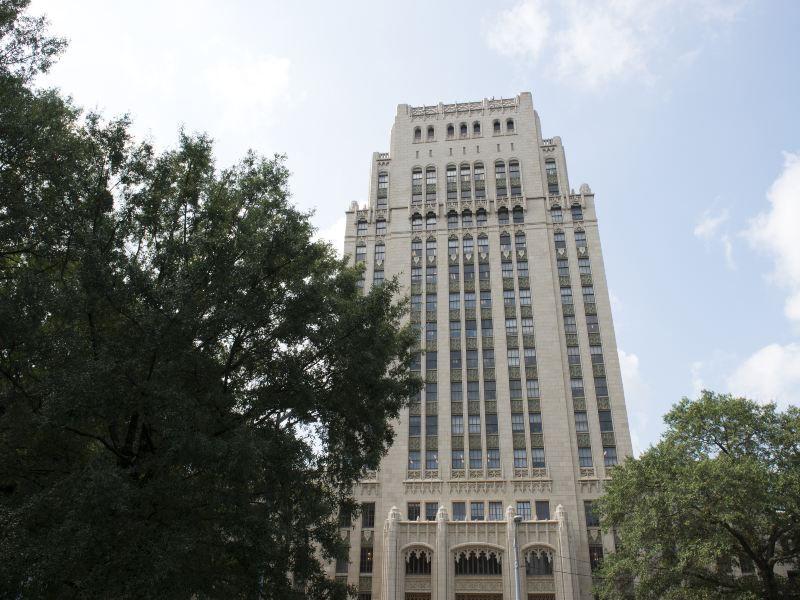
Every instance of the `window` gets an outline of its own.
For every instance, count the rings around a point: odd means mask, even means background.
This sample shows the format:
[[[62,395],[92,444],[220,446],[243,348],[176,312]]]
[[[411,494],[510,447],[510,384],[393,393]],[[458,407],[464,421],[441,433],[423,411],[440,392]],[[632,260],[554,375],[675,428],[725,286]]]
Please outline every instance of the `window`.
[[[414,130],[414,141],[420,141],[421,139],[421,130],[419,127],[415,127]]]
[[[605,377],[595,377],[595,392],[597,396],[608,396],[608,392],[607,381]]]
[[[509,379],[509,391],[511,399],[522,399],[522,391],[521,380],[517,379]]]
[[[565,333],[576,333],[577,331],[576,325],[576,321],[574,316],[564,316],[564,323]]]
[[[475,186],[475,199],[481,199],[485,198],[485,177],[484,168],[482,163],[479,162],[474,164],[473,174]]]
[[[543,448],[532,448],[532,468],[545,468],[545,456]]]
[[[420,502],[408,502],[407,505],[407,517],[409,521],[418,521],[420,516]]]
[[[468,235],[463,238],[462,244],[463,242],[463,249],[464,255],[471,255],[473,252],[473,240],[471,236]],[[473,266],[473,274],[474,272],[474,265],[465,265],[468,266]],[[465,211],[465,216],[468,211]]]
[[[506,129],[507,133],[514,133],[514,120],[512,119],[507,119],[506,124]]]
[[[524,413],[512,413],[511,417],[512,427],[512,432],[517,433],[522,433],[525,431],[524,424]]]
[[[462,402],[462,386],[461,382],[452,382],[450,387],[451,391],[451,402]]]
[[[575,426],[576,432],[589,432],[587,413],[584,411],[575,412]]]
[[[473,224],[472,213],[470,210],[464,210],[462,214],[462,227],[472,227]]]
[[[551,218],[553,223],[563,223],[563,217],[562,210],[559,208],[555,208],[551,209]]]
[[[435,521],[438,510],[438,502],[425,502],[425,517],[427,521]]]
[[[387,224],[385,220],[383,219],[378,219],[376,222],[376,234],[379,235],[385,235],[387,231]]]
[[[592,459],[591,448],[589,447],[578,447],[579,463],[580,467],[589,468],[593,465]]]
[[[548,187],[548,195],[559,195],[559,189],[556,163],[554,159],[549,159],[545,161],[546,172]]]
[[[437,307],[437,294],[426,294],[426,310],[429,311],[435,312]]]
[[[479,279],[483,281],[488,281],[490,278],[490,265],[487,263],[479,263]],[[485,248],[479,248],[481,252],[485,252]]]
[[[362,517],[362,528],[374,528],[375,508],[375,503],[361,503]]]
[[[583,380],[580,378],[570,379],[570,385],[572,393],[573,398],[578,397],[584,397],[584,389]]]
[[[447,127],[447,137],[450,138],[454,137],[454,134],[455,130],[453,124],[448,124]]]
[[[613,466],[618,464],[616,447],[612,446],[603,448],[604,462],[604,466],[608,467]]]
[[[506,332],[507,336],[516,336],[518,333],[517,326],[517,322],[515,318],[505,319],[505,324]]]
[[[513,264],[510,262],[502,262],[501,265],[501,274],[503,278],[513,278]]]
[[[500,237],[500,248],[502,252],[509,252],[511,249],[511,238],[509,234],[503,233]]]
[[[421,310],[422,296],[421,294],[411,294],[411,310],[414,312]]]
[[[572,291],[570,287],[560,288],[561,301],[563,305],[572,305],[573,303]]]
[[[503,292],[504,306],[511,306],[511,307],[515,306],[515,297],[514,290],[504,290]]]
[[[357,223],[357,235],[366,235],[367,231],[368,225],[366,220],[359,220]]]
[[[420,353],[415,353],[412,357],[410,365],[410,369],[413,370],[417,370],[417,371],[421,369],[421,358]]]
[[[483,352],[483,368],[494,368],[495,364],[494,351],[493,349],[488,349],[484,348],[482,352]]]
[[[493,521],[499,521],[503,520],[503,513],[502,502],[489,502],[488,520]]]
[[[482,453],[481,449],[469,449],[469,469],[481,469],[483,465],[482,458]]]
[[[558,259],[557,262],[558,275],[561,277],[569,277],[569,267],[567,259]]]
[[[543,430],[542,425],[542,420],[541,413],[531,412],[529,415],[529,424],[531,433],[542,433]]]
[[[519,515],[526,521],[531,521],[531,505],[530,501],[517,501],[516,505],[516,509],[517,515]]]
[[[454,229],[458,227],[458,214],[454,211],[450,211],[447,216],[447,223],[448,229]]]
[[[459,128],[461,137],[466,137],[468,132],[467,124],[465,123],[461,123]]]
[[[539,383],[537,379],[528,379],[526,382],[526,390],[528,399],[535,399],[540,397]]]
[[[481,431],[481,426],[480,415],[468,415],[468,430],[470,434],[479,434]]]
[[[455,165],[448,165],[446,168],[447,194],[447,200],[457,200],[457,170]]]
[[[580,206],[573,206],[571,209],[571,213],[573,221],[578,221],[583,220],[583,216],[582,209]]]
[[[428,266],[426,269],[426,283],[433,284],[437,283],[437,268],[434,264],[434,266]]]
[[[513,366],[517,367],[520,366],[520,362],[519,349],[508,349],[507,354],[508,366]]]
[[[601,432],[610,432],[614,431],[613,426],[612,418],[610,410],[599,410],[598,412]]]
[[[433,239],[428,239],[426,242],[426,255],[429,257],[436,257],[436,241]]]
[[[521,195],[521,183],[519,165],[518,161],[513,160],[509,162],[509,175],[511,192],[510,192],[512,196],[517,196]]]
[[[465,281],[474,281],[474,265],[470,264],[466,265],[464,265],[464,277]]]
[[[384,172],[380,172],[378,176],[378,206],[381,207],[386,205],[386,201],[388,188],[388,173]]]
[[[476,338],[477,334],[476,321],[474,320],[465,321],[466,338]],[[466,297],[465,300],[466,303]]]
[[[453,521],[462,521],[466,520],[465,502],[452,502],[453,514]],[[463,464],[463,457],[462,462]]]
[[[515,206],[512,211],[513,221],[516,224],[520,224],[524,222],[524,216],[523,209],[519,206]],[[523,241],[524,239],[524,233],[523,235]]]
[[[422,201],[422,172],[421,168],[415,168],[412,172],[412,203],[418,203]]]
[[[466,350],[466,365],[468,369],[477,369],[479,365],[478,364],[478,350]]]
[[[338,524],[339,528],[351,528],[351,513],[347,511],[340,510],[338,516]]]
[[[479,392],[479,383],[476,381],[469,381],[467,384],[467,401],[477,401],[480,399]]]
[[[419,470],[421,467],[421,458],[419,450],[410,450],[408,457],[408,470]]]
[[[462,435],[464,432],[463,420],[463,416],[459,415],[452,415],[451,418],[451,433],[454,435]]]
[[[554,235],[555,248],[566,248],[565,238],[565,234],[562,232],[556,232]]]
[[[595,297],[594,293],[593,286],[583,286],[582,291],[584,303],[595,303]]]
[[[429,351],[425,353],[426,369],[431,370],[437,368],[437,351]]]
[[[490,414],[485,415],[486,426],[486,430],[487,434],[494,434],[498,433],[498,418],[496,414]]]
[[[488,291],[480,291],[480,307],[483,309],[490,309],[492,304],[491,303],[491,292],[487,290]],[[489,323],[489,329],[491,329],[491,319],[484,319],[482,323]]]
[[[449,310],[460,310],[460,293],[449,293]]]
[[[499,198],[508,196],[507,187],[505,163],[502,160],[495,163],[495,170],[496,190],[498,199]]]
[[[426,450],[426,470],[438,470],[438,452],[435,450]]]
[[[451,339],[460,339],[461,333],[461,325],[460,321],[450,321],[450,325],[449,330]]]
[[[586,516],[586,527],[600,527],[600,518],[594,510],[594,505],[591,500],[583,500],[583,511]]]
[[[434,137],[434,132],[435,134],[434,128],[433,126],[429,126],[427,129],[427,138],[428,140],[432,140]]]
[[[348,557],[337,557],[336,562],[336,574],[347,574],[349,567],[349,561]]]
[[[602,347],[598,345],[593,345],[595,346],[590,346],[591,360],[592,364],[602,364],[604,361],[603,356]]]
[[[473,135],[477,136],[480,135],[481,131],[481,127],[480,122],[476,121],[473,124]]]
[[[385,260],[385,246],[383,243],[375,244],[375,260],[381,262]]]
[[[469,164],[464,163],[460,167],[461,191],[461,198],[466,200],[470,199],[471,195],[471,183],[470,168]]]
[[[428,212],[426,216],[426,229],[435,229],[437,221],[436,216],[434,212]]]
[[[491,448],[487,450],[487,467],[491,469],[496,469],[500,468],[500,454],[499,449],[495,448],[493,449]]]
[[[485,401],[492,401],[496,400],[496,380],[484,380],[484,397]]]
[[[437,383],[433,382],[434,383],[426,383],[425,385],[426,403],[434,403],[437,401],[438,393],[437,387]]]
[[[418,415],[409,415],[409,436],[419,436],[421,433],[421,417]]]
[[[568,364],[573,365],[581,363],[580,354],[580,350],[578,346],[572,346],[567,348]]]
[[[522,318],[521,321],[522,331],[523,335],[532,335],[534,332],[534,325],[533,318]]]
[[[457,282],[460,280],[460,272],[459,267],[456,263],[456,265],[449,265],[448,272],[449,280]],[[457,243],[457,240],[451,240],[449,241]]]
[[[526,261],[517,261],[517,273],[519,278],[529,277],[528,262]]]
[[[524,353],[524,362],[525,366],[534,366],[537,364],[536,357],[536,349],[533,347],[525,347],[523,351]]]
[[[453,469],[464,469],[464,454],[463,450],[453,450],[452,452],[451,465]]]
[[[534,576],[553,575],[553,564],[551,555],[546,551],[528,552],[525,558],[525,569],[526,575]]]
[[[373,572],[373,558],[372,547],[368,547],[366,548],[361,548],[360,553],[360,573],[364,574],[368,574]]]
[[[355,257],[356,264],[364,263],[366,260],[366,245],[357,245],[356,248],[356,259]]]
[[[524,449],[513,449],[513,460],[514,468],[527,468],[527,451]]]
[[[540,521],[550,521],[550,503],[546,500],[536,500],[536,519]]]
[[[587,323],[587,328],[589,333],[599,333],[600,330],[597,315],[587,315],[586,321]]]
[[[501,125],[499,120],[494,120],[493,123],[493,133],[496,134],[500,134],[501,132]]]
[[[383,285],[384,281],[384,271],[382,270],[376,270],[375,272],[374,270],[373,285],[375,286],[379,286]]]
[[[455,575],[498,575],[502,574],[502,566],[495,551],[471,550],[461,550],[457,555],[454,566],[455,570]]]
[[[498,223],[501,225],[509,225],[509,214],[507,208],[502,207],[497,211],[498,215]]]
[[[476,216],[478,226],[486,226],[488,221],[488,217],[487,212],[483,209],[478,209]],[[488,244],[488,238],[487,240],[487,246]],[[480,246],[480,240],[479,243]]]
[[[470,507],[470,519],[473,521],[484,521],[484,502],[471,502]]]
[[[465,309],[474,309],[476,305],[475,304],[476,300],[475,299],[475,292],[464,292],[464,305]],[[474,273],[472,278],[471,276],[469,279],[474,279]],[[465,272],[465,281],[467,278]]]
[[[526,249],[526,238],[524,232],[517,232],[515,235],[515,247],[518,251]],[[515,207],[514,212],[514,217],[517,218],[517,210]]]
[[[462,365],[461,364],[461,350],[450,351],[450,369],[460,369]]]
[[[603,545],[595,545],[593,544],[589,546],[589,560],[592,573],[596,571],[601,567],[603,559]]]
[[[520,306],[531,306],[531,294],[530,289],[520,289],[519,293],[520,297]],[[533,322],[531,318],[530,320],[531,327],[531,331],[527,333],[532,333],[532,328]],[[523,333],[525,333],[525,327],[523,322]]]
[[[586,237],[585,232],[581,231],[576,231],[575,234],[575,238],[576,246],[579,247],[586,247]]]

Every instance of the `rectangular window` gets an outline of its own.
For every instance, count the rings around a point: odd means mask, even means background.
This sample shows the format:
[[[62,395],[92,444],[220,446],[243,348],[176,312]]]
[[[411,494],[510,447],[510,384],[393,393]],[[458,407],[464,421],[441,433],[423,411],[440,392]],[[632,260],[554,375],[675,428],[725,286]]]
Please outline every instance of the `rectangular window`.
[[[425,515],[426,521],[435,521],[438,510],[438,502],[425,502]]]
[[[502,502],[489,502],[488,520],[493,521],[499,521],[503,520],[503,511]]]
[[[584,467],[588,468],[593,466],[592,456],[590,447],[581,447],[578,449],[579,453],[579,463],[580,467]]]
[[[430,403],[431,402],[436,402],[438,398],[438,394],[437,383],[425,383],[425,394],[426,402]]]
[[[541,413],[535,412],[531,412],[529,415],[529,421],[530,429],[531,433],[542,433],[543,430],[542,425],[542,420]]]
[[[426,450],[426,469],[431,470],[438,470],[438,452],[435,450]]]
[[[457,282],[460,280],[460,271],[458,265],[449,265],[448,270],[449,280]]]
[[[336,574],[347,574],[349,567],[349,561],[348,557],[337,557],[336,562]]]
[[[371,546],[367,548],[361,548],[360,553],[360,573],[365,574],[372,573],[373,568],[373,550]]]
[[[460,310],[460,293],[449,293],[449,310]]]
[[[426,269],[426,283],[436,284],[437,280],[437,268],[434,266],[428,266]]]
[[[573,365],[579,365],[581,362],[580,355],[580,351],[579,347],[575,346],[571,346],[567,348],[568,364]]]
[[[497,414],[485,414],[486,430],[487,434],[494,434],[498,433],[498,419]]]
[[[491,469],[495,469],[500,468],[500,453],[499,449],[495,448],[488,448],[487,451],[487,467]]]
[[[568,287],[561,287],[560,290],[561,301],[563,305],[573,305],[572,289]]]
[[[579,273],[584,274],[591,274],[591,269],[590,265],[589,258],[584,257],[578,259]]]
[[[450,321],[449,327],[450,339],[460,339],[461,333],[461,321]]]
[[[536,355],[536,349],[533,347],[527,347],[523,349],[524,362],[525,366],[534,366],[537,364]]]
[[[574,316],[564,316],[564,323],[565,333],[577,333],[576,321]]]
[[[410,364],[410,370],[417,371],[421,370],[421,354],[417,352],[412,356]]]
[[[509,390],[511,399],[522,399],[522,393],[521,380],[517,379],[509,380]]]
[[[575,231],[575,238],[576,246],[579,247],[586,247],[586,237],[585,232],[581,231]]]
[[[451,433],[454,435],[460,435],[464,433],[463,415],[452,415],[451,418]]]
[[[451,465],[453,469],[464,469],[464,454],[463,450],[453,450],[451,454]]]
[[[485,290],[480,292],[480,309],[488,309],[492,307],[491,298],[491,292]]]
[[[520,306],[531,306],[531,293],[530,289],[519,289],[520,301]]]
[[[516,505],[516,509],[517,515],[521,516],[524,521],[531,521],[531,505],[530,501],[517,501]]]
[[[583,411],[575,412],[575,426],[576,432],[589,432],[587,413]]]
[[[587,315],[586,319],[587,325],[587,329],[589,333],[599,333],[600,330],[597,315]]]
[[[453,516],[453,521],[465,521],[466,517],[465,502],[452,502]]]
[[[537,520],[550,520],[550,505],[549,501],[543,500],[545,501],[536,501],[535,504],[536,516]]]
[[[582,209],[580,206],[572,206],[571,209],[572,219],[578,221],[583,220],[583,216]]]
[[[351,513],[347,511],[340,510],[338,516],[338,526],[341,528],[351,528]]]
[[[472,521],[484,521],[484,502],[471,502],[470,507],[470,517]]]
[[[481,333],[483,337],[489,338],[493,337],[493,324],[491,319],[483,319],[481,322]]]
[[[504,262],[501,266],[501,276],[504,278],[513,278],[513,264],[510,262]]]
[[[513,449],[514,465],[515,468],[527,468],[527,453],[526,449]]]
[[[526,390],[528,399],[535,399],[540,397],[539,383],[537,379],[528,379],[526,382]]]
[[[517,323],[516,319],[505,319],[506,334],[509,336],[516,336],[518,333],[517,327]]]
[[[422,271],[421,267],[412,267],[411,270],[411,281],[412,283],[421,282]]]
[[[512,413],[511,417],[512,427],[512,432],[516,433],[520,433],[524,432],[524,413]]]
[[[483,368],[492,368],[495,366],[494,349],[483,349]]]
[[[421,456],[419,450],[410,450],[408,456],[408,470],[419,470],[421,467]]]
[[[466,350],[466,365],[468,369],[477,369],[479,365],[478,356],[478,350]]]
[[[484,380],[484,397],[485,401],[496,401],[496,380]]]
[[[570,386],[573,398],[580,397],[584,397],[584,389],[583,380],[579,378],[575,378],[570,380]]]
[[[462,384],[459,382],[452,382],[450,388],[451,386],[451,402],[462,402]]]
[[[599,516],[595,513],[592,501],[584,501],[584,505],[586,522],[586,527],[599,527],[600,523]]]
[[[528,263],[527,261],[518,261],[517,266],[517,273],[519,278],[527,277],[529,276]]]
[[[603,396],[608,396],[608,392],[607,381],[605,377],[596,377],[594,381],[595,385],[595,392],[598,397]]]
[[[464,268],[464,281],[474,281],[475,278],[474,265],[464,265],[463,270]]]
[[[480,415],[468,415],[468,429],[470,434],[480,434],[481,430],[481,426]]]
[[[490,279],[490,267],[489,263],[480,263],[479,266],[479,280],[486,281]]]
[[[412,312],[421,310],[422,302],[422,296],[419,294],[411,294],[411,308]]]
[[[374,528],[375,510],[375,503],[361,503],[362,528]]]
[[[406,512],[408,515],[408,521],[419,521],[419,502],[409,502],[406,506]]]
[[[603,559],[603,545],[589,545],[589,556],[591,571],[595,572],[600,569]]]
[[[482,451],[479,449],[469,449],[469,465],[470,469],[482,469]]]
[[[431,370],[437,369],[437,351],[428,351],[425,353],[426,365],[426,369]]]
[[[612,446],[603,448],[604,462],[604,466],[608,467],[613,466],[618,464],[617,453],[616,447]]]
[[[519,349],[507,349],[507,356],[508,366],[519,366],[520,362]]]
[[[583,286],[582,289],[583,299],[584,303],[595,303],[595,298],[593,286]]]
[[[566,246],[564,233],[555,233],[554,235],[554,239],[555,247],[558,248],[565,248]]]
[[[557,259],[557,269],[559,277],[569,277],[570,273],[569,272],[569,266],[568,259]]]
[[[468,401],[476,401],[480,400],[479,382],[475,381],[469,381],[467,384],[467,397]]]
[[[452,350],[450,353],[450,369],[461,369],[462,365],[461,360],[461,350]]]
[[[464,295],[464,305],[465,309],[474,309],[476,306],[476,298],[475,293],[471,292],[466,292]]]
[[[437,338],[437,326],[436,322],[428,322],[425,326],[425,336],[427,341],[435,341]]]
[[[504,306],[515,306],[515,295],[514,290],[504,290],[503,293],[504,302]]]
[[[426,310],[435,312],[437,307],[437,294],[426,294]]]
[[[410,415],[409,418],[409,436],[419,436],[421,433],[421,417],[418,415]]]
[[[534,335],[534,323],[533,318],[522,318],[521,321],[522,331],[523,335]]]
[[[599,410],[598,412],[601,432],[614,432],[612,418],[610,410]]]
[[[425,426],[425,430],[427,436],[438,435],[438,415],[427,415],[425,420],[426,424]]]
[[[545,468],[545,456],[543,448],[532,448],[532,468]]]
[[[477,338],[477,325],[475,320],[466,320],[465,323],[465,332],[467,338]]]

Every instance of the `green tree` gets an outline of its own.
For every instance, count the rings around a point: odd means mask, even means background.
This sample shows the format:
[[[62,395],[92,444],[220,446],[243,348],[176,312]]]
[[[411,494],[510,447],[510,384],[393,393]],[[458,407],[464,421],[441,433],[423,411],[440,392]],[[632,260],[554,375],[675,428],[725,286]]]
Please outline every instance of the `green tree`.
[[[600,598],[671,599],[761,598],[772,599],[800,597],[800,584],[785,577],[785,569],[800,569],[800,409],[792,407],[781,413],[774,404],[761,405],[750,400],[705,391],[697,401],[684,399],[665,416],[667,430],[659,443],[642,454],[615,468],[604,495],[597,504],[604,530],[615,530],[619,538],[616,552],[607,556],[597,578]]]
[[[0,421],[0,598],[343,598],[347,590],[324,577],[322,562],[342,553],[343,543],[331,515],[354,509],[351,488],[364,469],[375,469],[394,436],[390,421],[420,384],[408,369],[412,336],[400,323],[405,311],[393,281],[362,295],[357,285],[359,275],[325,243],[313,241],[309,215],[297,211],[288,200],[288,173],[280,157],[268,160],[249,154],[232,169],[215,170],[211,143],[206,137],[182,135],[177,150],[161,153],[131,139],[126,118],[110,122],[82,113],[55,91],[33,89],[29,82],[61,50],[62,42],[46,37],[43,20],[20,17],[27,1],[0,1]]]

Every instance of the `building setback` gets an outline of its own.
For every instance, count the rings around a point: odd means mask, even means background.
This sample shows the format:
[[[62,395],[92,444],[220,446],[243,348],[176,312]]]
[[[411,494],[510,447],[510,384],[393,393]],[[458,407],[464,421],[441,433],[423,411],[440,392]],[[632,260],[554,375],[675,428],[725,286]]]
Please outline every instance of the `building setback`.
[[[514,545],[518,544],[521,597],[530,600],[591,598],[592,570],[614,544],[613,537],[601,534],[590,505],[601,493],[610,468],[632,451],[593,194],[586,183],[572,193],[561,138],[543,138],[530,92],[513,98],[417,107],[399,104],[387,153],[373,153],[367,208],[354,203],[347,215],[345,252],[365,267],[365,288],[397,275],[411,301],[411,322],[419,331],[421,352],[413,367],[419,372],[425,387],[395,423],[396,439],[377,473],[369,474],[354,490],[364,509],[357,522],[339,524],[350,543],[350,559],[331,566],[332,575],[358,587],[361,600],[495,600],[515,598]]]

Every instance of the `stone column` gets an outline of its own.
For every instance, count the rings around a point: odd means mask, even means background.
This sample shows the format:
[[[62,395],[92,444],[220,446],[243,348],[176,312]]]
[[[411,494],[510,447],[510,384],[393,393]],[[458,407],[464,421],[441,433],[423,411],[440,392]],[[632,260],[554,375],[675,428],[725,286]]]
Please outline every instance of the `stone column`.
[[[566,512],[563,505],[559,504],[556,508],[555,515],[558,522],[558,552],[560,556],[560,572],[555,579],[557,591],[557,597],[566,600],[574,598],[577,590],[579,589],[577,583],[577,567],[576,563],[573,559],[573,553],[571,541],[571,536]]]
[[[447,535],[448,513],[445,506],[440,506],[437,512],[437,529],[435,559],[435,579],[432,579],[432,600],[447,600],[447,581],[449,560],[449,556]]]
[[[401,514],[397,507],[393,506],[389,512],[384,528],[383,569],[382,584],[384,600],[397,600],[397,577],[396,570],[398,549],[397,548],[397,524],[401,518]]]

